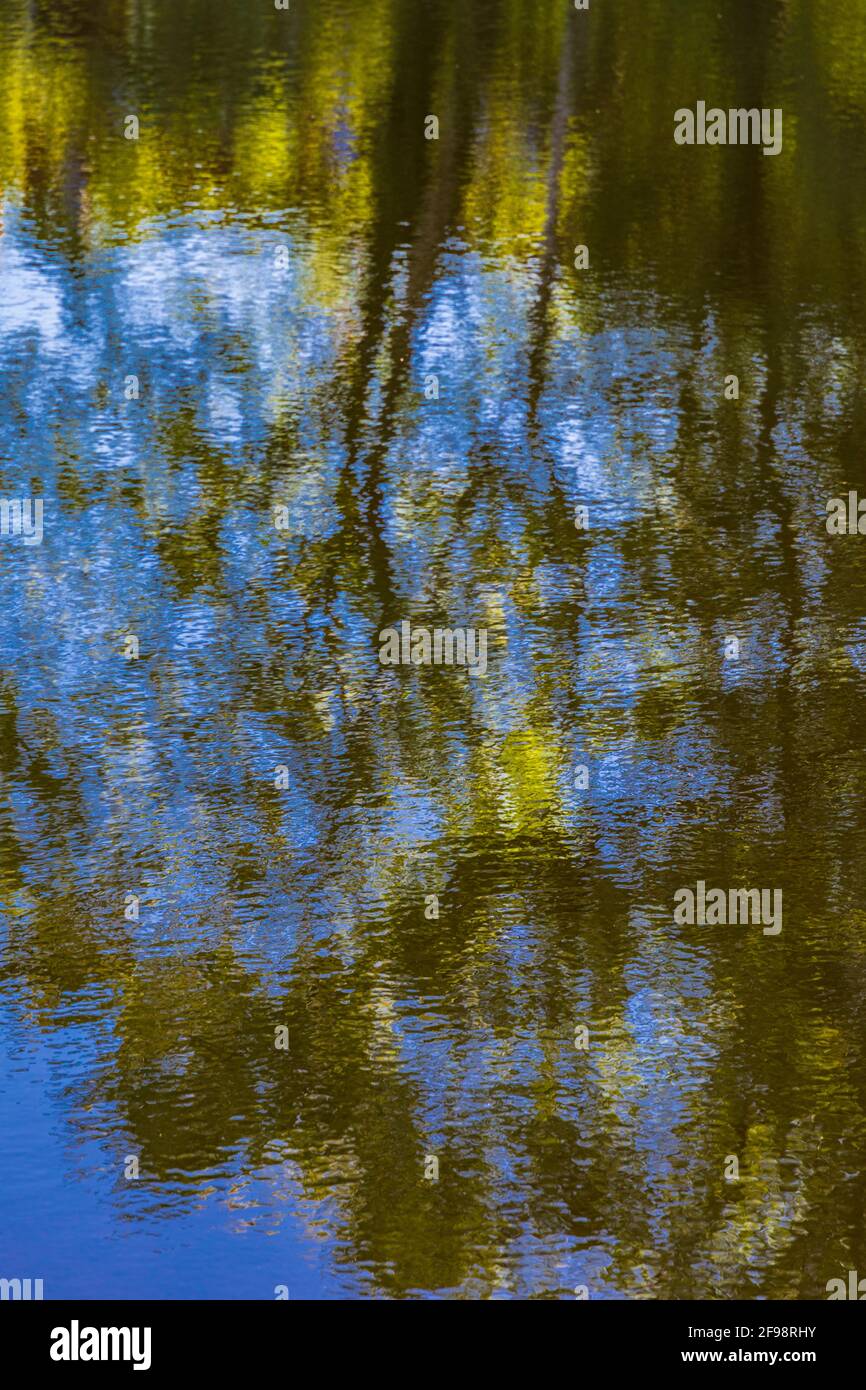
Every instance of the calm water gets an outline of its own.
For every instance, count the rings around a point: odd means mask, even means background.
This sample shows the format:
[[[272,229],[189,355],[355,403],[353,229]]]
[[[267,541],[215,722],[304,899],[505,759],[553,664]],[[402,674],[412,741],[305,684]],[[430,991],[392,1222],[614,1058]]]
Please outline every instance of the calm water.
[[[827,1280],[866,1269],[866,564],[866,539],[827,535],[826,501],[866,485],[866,4],[861,0],[595,0],[587,14],[560,0],[298,0],[286,14],[259,0],[0,0],[0,482],[3,497],[44,499],[43,543],[0,539],[0,1276],[43,1278],[46,1297],[327,1297],[660,1297],[824,1298]],[[674,145],[673,111],[697,103],[784,108],[784,152]],[[379,631],[400,622],[487,630],[487,671],[380,665]],[[783,931],[675,923],[674,893],[696,883],[783,890]]]

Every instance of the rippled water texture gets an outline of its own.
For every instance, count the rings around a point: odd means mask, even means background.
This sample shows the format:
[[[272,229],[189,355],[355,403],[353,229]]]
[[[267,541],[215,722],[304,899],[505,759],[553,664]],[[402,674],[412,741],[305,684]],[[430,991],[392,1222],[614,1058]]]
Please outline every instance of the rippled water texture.
[[[293,0],[287,13],[264,0],[0,0],[0,485],[3,498],[44,500],[43,542],[0,538],[0,1276],[43,1278],[46,1297],[383,1297],[824,1298],[827,1280],[866,1268],[865,882],[866,538],[827,534],[827,500],[866,486],[866,2],[856,0],[593,0],[587,13],[558,0]],[[696,104],[784,109],[784,151],[675,145],[674,111]],[[380,664],[379,631],[403,623],[487,632],[487,669]],[[697,885],[782,890],[783,930],[676,922],[675,893]]]

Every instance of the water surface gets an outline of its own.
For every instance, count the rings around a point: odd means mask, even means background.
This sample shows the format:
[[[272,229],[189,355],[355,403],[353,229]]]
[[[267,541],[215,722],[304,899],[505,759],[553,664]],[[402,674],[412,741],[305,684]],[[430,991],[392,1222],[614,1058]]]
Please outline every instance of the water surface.
[[[861,0],[595,0],[585,14],[558,0],[294,0],[287,14],[260,0],[0,0],[0,485],[3,497],[44,499],[43,543],[0,538],[0,1276],[43,1278],[46,1297],[407,1297],[824,1298],[827,1280],[866,1268],[865,861],[866,539],[826,534],[826,501],[866,485],[866,7]],[[696,103],[784,109],[784,151],[676,147],[673,114]],[[401,622],[488,632],[487,671],[381,666],[378,632]],[[784,929],[677,925],[674,892],[695,883],[783,890]]]

